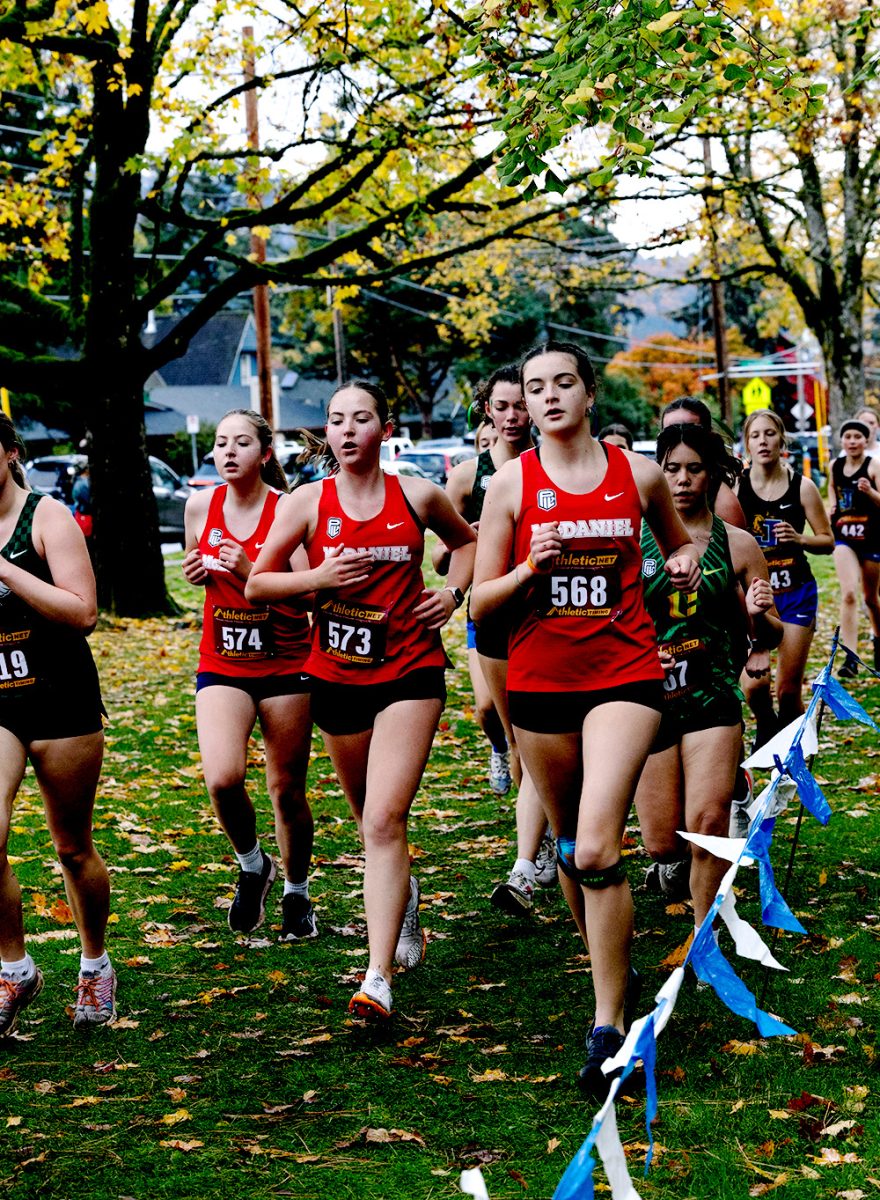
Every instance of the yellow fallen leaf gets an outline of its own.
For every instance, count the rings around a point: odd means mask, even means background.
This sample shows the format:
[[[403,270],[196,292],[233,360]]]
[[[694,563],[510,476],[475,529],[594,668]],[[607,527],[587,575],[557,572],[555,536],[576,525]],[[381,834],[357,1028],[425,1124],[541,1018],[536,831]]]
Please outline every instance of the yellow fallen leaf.
[[[21,1125],[23,1118],[20,1116],[8,1116],[6,1122],[7,1128],[16,1127]]]
[[[548,1154],[553,1152],[558,1148],[560,1144],[560,1140],[554,1136],[553,1138],[549,1139],[547,1144],[546,1151]]]
[[[862,1161],[855,1153],[851,1152],[843,1154],[835,1148],[827,1147],[823,1147],[818,1156],[811,1156],[810,1160],[821,1165],[841,1165],[847,1163],[857,1163]]]
[[[508,1076],[504,1071],[497,1069],[491,1069],[483,1073],[471,1075],[472,1081],[477,1083],[496,1082],[507,1080]]]
[[[162,1116],[161,1123],[169,1126],[177,1124],[187,1120],[191,1119],[191,1115],[185,1108],[181,1108],[172,1113],[169,1113]]]
[[[745,1107],[745,1101],[739,1098],[732,1107],[730,1111],[731,1113],[735,1113],[739,1111]]]
[[[204,1145],[203,1141],[196,1139],[185,1141],[177,1139],[160,1140],[160,1146],[166,1148],[170,1148],[179,1150],[183,1152],[189,1152],[195,1149],[200,1148]]]
[[[790,1120],[791,1114],[785,1110],[769,1110],[769,1116],[776,1120]]]
[[[193,864],[188,860],[183,859],[181,860],[177,860],[168,865],[168,870],[174,872],[179,872],[190,868]]]
[[[721,1052],[744,1056],[752,1056],[760,1053],[760,1046],[753,1042],[744,1042],[734,1039],[724,1044],[721,1048]]]

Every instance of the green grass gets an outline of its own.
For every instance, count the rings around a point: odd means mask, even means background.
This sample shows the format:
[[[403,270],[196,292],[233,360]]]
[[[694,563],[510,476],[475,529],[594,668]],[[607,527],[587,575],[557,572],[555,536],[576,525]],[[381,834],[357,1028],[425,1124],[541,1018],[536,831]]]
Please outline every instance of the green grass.
[[[450,674],[450,700],[409,828],[430,942],[426,966],[398,980],[394,997],[400,1011],[389,1030],[371,1031],[351,1022],[345,1009],[366,954],[355,828],[317,736],[310,776],[317,831],[313,886],[322,936],[310,945],[277,945],[271,926],[248,943],[232,938],[224,914],[235,876],[228,846],[210,815],[199,770],[191,689],[198,638],[197,598],[169,563],[170,584],[185,611],[172,621],[104,621],[92,640],[112,721],[97,816],[97,839],[113,873],[112,953],[120,973],[120,1023],[84,1038],[74,1034],[64,1011],[76,973],[78,947],[54,902],[64,895],[31,779],[15,807],[13,842],[33,953],[46,974],[46,990],[22,1020],[22,1036],[1,1050],[0,1191],[24,1197],[171,1197],[430,1198],[455,1196],[461,1167],[482,1165],[492,1199],[549,1196],[590,1126],[593,1111],[572,1085],[591,1012],[588,966],[557,890],[543,891],[531,922],[507,921],[487,906],[487,895],[512,861],[513,800],[491,798],[485,783],[486,754],[472,722],[465,669]],[[880,744],[874,732],[827,717],[816,769],[835,814],[825,829],[808,817],[802,829],[789,898],[808,935],[781,934],[776,953],[791,971],[772,978],[765,1006],[799,1030],[798,1038],[764,1040],[688,977],[672,1020],[658,1043],[659,1114],[654,1165],[638,1190],[646,1198],[737,1197],[784,1185],[790,1198],[874,1194],[880,1159],[877,1115],[878,763]],[[633,828],[629,860],[637,908],[636,960],[647,977],[646,1001],[670,974],[663,960],[685,941],[692,917],[638,888],[646,861]],[[620,1104],[619,1125],[636,1177],[645,1158],[644,1104],[639,1098]],[[827,657],[836,593],[827,559],[821,566],[826,611],[812,661],[813,672]],[[251,777],[265,842],[271,839],[258,742],[253,745]],[[795,812],[781,819],[772,854],[778,882],[783,882]],[[742,915],[758,920],[755,871],[738,875]],[[853,690],[876,716],[880,689],[859,680]],[[447,641],[463,667],[463,622],[459,616]],[[764,972],[732,959],[750,987],[761,988]]]

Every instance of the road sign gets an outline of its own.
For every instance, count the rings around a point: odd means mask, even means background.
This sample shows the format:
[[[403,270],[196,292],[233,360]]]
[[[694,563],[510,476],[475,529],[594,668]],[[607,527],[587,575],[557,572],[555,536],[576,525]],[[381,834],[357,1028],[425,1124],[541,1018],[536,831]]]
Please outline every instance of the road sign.
[[[748,415],[757,410],[772,407],[770,387],[759,377],[753,377],[743,388],[742,395],[744,411]]]
[[[186,431],[190,434],[198,434],[200,431],[200,418],[198,414],[186,414]]]

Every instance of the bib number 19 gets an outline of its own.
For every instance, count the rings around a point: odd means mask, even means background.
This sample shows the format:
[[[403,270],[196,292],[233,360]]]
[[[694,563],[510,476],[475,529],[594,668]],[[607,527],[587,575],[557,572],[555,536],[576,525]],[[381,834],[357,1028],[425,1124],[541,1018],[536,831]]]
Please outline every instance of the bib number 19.
[[[23,651],[18,650],[0,651],[0,683],[10,683],[14,685],[17,681],[25,680],[30,674],[26,657]]]

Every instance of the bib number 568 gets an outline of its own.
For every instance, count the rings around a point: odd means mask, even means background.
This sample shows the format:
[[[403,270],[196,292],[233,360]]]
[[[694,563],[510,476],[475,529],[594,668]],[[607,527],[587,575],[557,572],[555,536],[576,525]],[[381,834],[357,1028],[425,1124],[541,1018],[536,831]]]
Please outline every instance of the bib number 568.
[[[607,606],[608,586],[606,577],[602,575],[576,575],[572,576],[551,576],[551,603],[557,607],[566,607],[570,605],[579,608],[601,608]]]

